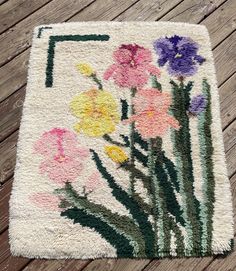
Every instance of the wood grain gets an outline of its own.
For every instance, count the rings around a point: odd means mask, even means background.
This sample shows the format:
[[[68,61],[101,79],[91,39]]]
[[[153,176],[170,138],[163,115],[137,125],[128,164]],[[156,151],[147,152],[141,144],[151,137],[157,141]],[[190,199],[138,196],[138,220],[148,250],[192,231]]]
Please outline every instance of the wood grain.
[[[25,95],[26,87],[24,86],[16,92],[10,96],[4,101],[0,104],[0,117],[1,115],[0,122],[0,142],[2,141],[19,128],[22,112],[23,103],[25,98]]]
[[[128,259],[99,259],[93,261],[84,269],[82,270],[87,271],[105,271],[103,270],[110,271],[119,271],[117,270],[124,271],[130,271],[141,270],[151,261],[146,259],[142,259],[140,260]]]
[[[174,0],[170,1],[166,0],[154,1],[141,0],[131,7],[133,8],[128,10],[124,12],[115,19],[115,21],[126,21],[124,20],[131,21],[152,21],[160,19],[163,16],[182,1],[180,0]]]
[[[16,159],[16,147],[18,136],[18,131],[16,131],[0,144],[0,158],[1,156],[0,163],[0,184],[2,184],[6,181],[13,175]]]
[[[1,220],[0,227],[0,233],[7,229],[9,222],[9,202],[12,185],[13,179],[12,177],[10,180],[3,185],[0,189],[0,208],[1,212],[0,213],[0,222]]]
[[[72,17],[69,21],[95,21],[112,20],[121,13],[140,0],[121,0],[117,1],[109,0],[97,0],[93,3],[87,8],[83,10],[76,15]]]
[[[63,21],[71,17],[93,1],[94,0],[82,0],[78,1],[74,0],[61,1],[53,0],[33,14],[17,24],[8,31],[3,33],[0,37],[0,41],[1,45],[0,50],[0,66],[7,62],[26,49],[31,45],[32,33],[34,27],[41,24],[55,23]]]
[[[215,48],[214,52],[214,56],[216,67],[216,71],[217,75],[218,85],[220,85],[233,74],[235,73],[236,67],[236,42],[235,44],[236,36],[236,31],[235,31],[225,40],[218,46]]]
[[[213,12],[213,11],[217,9],[217,7],[221,5],[225,0],[186,0],[182,2],[177,6],[177,7],[161,19],[175,22],[198,23],[203,19]]]
[[[0,68],[0,102],[7,98],[7,97],[26,84],[27,74],[28,61],[30,52],[29,50],[26,50],[18,56],[8,63]]]
[[[83,269],[89,262],[88,260],[35,260],[31,262],[21,271],[59,271],[57,270],[66,271],[79,271]]]
[[[210,16],[206,18],[202,24],[207,25],[208,30],[210,34],[212,44],[213,48],[223,39],[221,38],[225,38],[236,29],[236,1],[234,0],[228,0],[214,12],[214,16]],[[218,35],[219,31],[223,35]]]
[[[235,108],[236,100],[236,73],[235,73],[219,88],[220,104],[221,112],[222,124],[222,128],[225,129],[225,127],[231,123],[236,117],[236,112]]]
[[[0,15],[1,13],[0,20],[0,33],[4,32],[4,31],[12,26],[19,21],[23,19],[36,10],[51,1],[52,0],[20,0],[22,1],[16,0],[9,0],[9,1],[5,3],[5,5],[0,6]]]

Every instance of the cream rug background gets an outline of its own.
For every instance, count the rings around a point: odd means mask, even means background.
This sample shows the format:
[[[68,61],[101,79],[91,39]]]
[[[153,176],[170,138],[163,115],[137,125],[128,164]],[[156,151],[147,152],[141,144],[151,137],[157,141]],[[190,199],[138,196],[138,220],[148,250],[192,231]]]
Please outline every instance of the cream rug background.
[[[202,81],[205,77],[210,86],[212,123],[210,127],[214,152],[212,156],[214,180],[215,184],[212,223],[212,238],[210,248],[204,245],[204,233],[200,239],[201,246],[192,248],[193,242],[192,232],[187,222],[184,228],[178,221],[176,225],[182,234],[184,246],[182,250],[177,250],[176,233],[170,229],[170,244],[168,252],[160,241],[162,237],[160,226],[157,235],[157,242],[160,250],[153,254],[139,254],[139,248],[128,238],[133,249],[133,257],[191,256],[196,256],[223,253],[231,250],[231,240],[233,236],[233,223],[231,195],[225,162],[220,120],[219,103],[213,58],[208,33],[204,26],[165,22],[151,23],[132,22],[128,23],[102,22],[91,22],[89,23],[71,23],[40,26],[35,29],[30,59],[27,89],[18,143],[17,158],[13,188],[10,204],[10,222],[9,235],[12,254],[29,257],[52,258],[83,258],[116,257],[131,257],[124,251],[118,254],[116,247],[111,245],[104,237],[93,228],[84,226],[60,215],[62,210],[55,207],[56,198],[46,198],[45,193],[55,196],[54,191],[62,187],[61,183],[51,180],[46,172],[42,173],[39,168],[44,156],[38,154],[34,146],[44,133],[56,128],[66,129],[77,136],[73,142],[77,141],[80,145],[93,150],[102,158],[103,164],[123,190],[130,194],[130,173],[118,167],[116,163],[104,153],[104,145],[113,145],[106,142],[103,137],[90,137],[82,133],[78,133],[72,128],[79,121],[71,111],[70,104],[75,96],[96,86],[88,77],[78,71],[76,67],[79,63],[89,63],[96,72],[97,76],[102,79],[104,89],[110,93],[116,101],[125,100],[131,105],[131,97],[129,88],[122,88],[110,80],[103,80],[103,75],[109,66],[114,63],[112,56],[114,51],[122,44],[137,44],[152,51],[152,65],[158,67],[157,62],[158,57],[153,48],[153,42],[162,37],[170,37],[175,35],[189,37],[200,46],[197,53],[207,60],[198,67],[197,73],[187,79],[195,82],[191,92],[191,98],[202,93]],[[98,171],[89,153],[89,157],[84,158],[83,168],[73,184],[74,189],[82,195],[83,188],[93,172],[97,182],[96,189],[92,187],[92,192],[88,194],[88,199],[98,205],[104,206],[112,212],[133,219],[129,209],[116,199],[112,193],[112,189]],[[198,118],[189,117],[194,183],[194,194],[199,203],[204,202],[204,179],[200,154],[198,128],[199,122]],[[51,36],[75,35],[95,35],[108,35],[110,40],[102,41],[78,41],[70,40],[56,42],[53,52],[49,51],[49,40]],[[162,138],[162,147],[167,157],[176,163],[171,128],[166,133]],[[170,76],[165,66],[160,67],[161,76],[158,80],[162,85],[162,91],[171,94]],[[119,123],[111,134],[113,139],[120,141],[120,134],[129,135],[131,127]],[[51,86],[46,86],[49,53],[54,56],[54,63],[52,75],[53,79]],[[139,180],[135,187],[135,191],[139,193],[145,202],[148,203],[147,192]],[[180,191],[176,197],[180,206],[184,206],[184,196]],[[135,166],[148,175],[149,170],[137,161]],[[41,146],[44,144],[53,150],[55,143],[42,139]],[[154,225],[153,215],[149,215],[150,224]],[[200,215],[204,221],[204,207]],[[129,154],[129,148],[123,148],[124,152]],[[122,110],[120,105],[118,109],[120,116]]]

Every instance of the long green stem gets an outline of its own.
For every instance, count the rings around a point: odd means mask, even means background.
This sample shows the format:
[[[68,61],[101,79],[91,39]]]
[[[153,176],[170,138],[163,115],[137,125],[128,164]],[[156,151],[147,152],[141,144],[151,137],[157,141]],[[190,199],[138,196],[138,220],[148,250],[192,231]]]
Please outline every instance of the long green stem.
[[[211,252],[212,242],[212,237],[213,225],[212,221],[214,205],[215,197],[214,191],[215,183],[213,169],[213,163],[212,159],[213,151],[212,141],[211,126],[212,122],[211,105],[211,99],[210,86],[204,78],[202,85],[202,91],[204,95],[207,100],[207,105],[205,109],[199,116],[198,128],[198,132],[200,144],[199,144],[201,160],[202,174],[203,183],[202,187],[203,195],[203,200],[201,206],[201,217],[203,218],[202,233],[202,252],[203,254]]]
[[[133,121],[130,125],[130,164],[133,165],[134,165],[135,158],[134,157],[134,138],[135,128],[134,123]],[[130,111],[130,115],[131,117],[134,113],[134,110],[133,99],[135,95],[136,91],[136,88],[131,88],[131,102]],[[135,192],[134,185],[135,181],[134,179],[135,177],[133,173],[131,171],[130,176],[130,182],[131,194],[132,196]]]
[[[190,91],[192,88],[192,83],[190,82],[185,86],[182,80],[179,85],[172,81],[171,80],[172,87],[173,101],[173,105],[176,110],[173,110],[172,112],[174,116],[179,122],[180,126],[179,130],[173,132],[174,143],[174,151],[177,158],[177,165],[178,173],[181,185],[181,189],[180,189],[182,197],[185,216],[188,225],[186,225],[189,241],[189,246],[185,252],[191,254],[193,247],[199,249],[200,249],[201,236],[200,213],[200,205],[194,193],[194,181],[192,160],[191,153],[191,142],[190,135],[189,118],[187,114],[187,110],[189,106],[190,100]]]
[[[148,156],[149,174],[151,187],[151,191],[150,196],[152,199],[153,217],[153,221],[155,236],[155,250],[157,253],[159,249],[163,250],[164,237],[162,233],[163,233],[163,210],[161,204],[161,200],[162,199],[158,198],[159,192],[158,180],[157,180],[155,172],[155,159],[154,152],[153,143],[152,139],[149,140],[148,149]]]

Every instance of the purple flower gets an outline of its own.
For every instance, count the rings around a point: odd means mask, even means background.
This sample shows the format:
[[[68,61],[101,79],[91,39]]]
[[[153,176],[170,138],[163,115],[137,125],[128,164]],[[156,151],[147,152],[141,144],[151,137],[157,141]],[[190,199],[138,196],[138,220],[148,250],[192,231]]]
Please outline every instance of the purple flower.
[[[156,52],[159,57],[158,62],[159,66],[163,66],[167,64],[167,68],[170,75],[180,77],[185,77],[194,75],[197,71],[198,65],[201,65],[206,59],[199,55],[198,56],[197,52],[199,48],[198,44],[188,37],[182,37],[175,35],[169,38],[166,37],[159,39],[154,42],[154,48]]]
[[[192,98],[190,105],[188,110],[191,114],[196,115],[200,114],[206,107],[207,103],[207,101],[204,95],[200,94]]]

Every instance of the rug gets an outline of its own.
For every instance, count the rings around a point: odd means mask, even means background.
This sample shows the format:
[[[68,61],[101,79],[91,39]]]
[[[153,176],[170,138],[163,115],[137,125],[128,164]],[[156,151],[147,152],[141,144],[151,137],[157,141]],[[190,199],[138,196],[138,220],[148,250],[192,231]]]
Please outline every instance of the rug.
[[[40,26],[35,29],[29,64],[27,91],[19,135],[14,183],[10,203],[10,221],[9,236],[12,255],[34,258],[70,258],[89,259],[109,257],[114,258],[149,258],[193,256],[203,256],[226,253],[232,250],[233,224],[231,193],[225,162],[215,70],[208,32],[204,26],[180,23],[158,22],[87,22]]]

